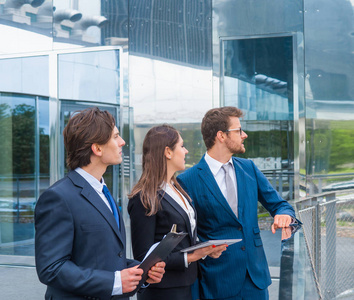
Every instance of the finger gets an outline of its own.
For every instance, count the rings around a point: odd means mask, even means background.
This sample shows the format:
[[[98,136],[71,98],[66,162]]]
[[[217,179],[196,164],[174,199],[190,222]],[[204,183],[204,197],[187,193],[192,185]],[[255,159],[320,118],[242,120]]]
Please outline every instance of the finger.
[[[158,267],[165,268],[166,264],[166,263],[162,261],[162,262],[157,263],[155,266]]]
[[[149,278],[153,279],[154,281],[158,280],[158,281],[162,279],[162,277],[163,277],[161,273],[149,273],[148,276],[149,274]]]
[[[271,230],[274,235],[276,231],[276,230],[275,226],[277,226],[273,223],[271,227]]]
[[[155,266],[151,268],[151,271],[162,272],[166,271],[165,270],[164,267],[159,266]]]
[[[274,225],[278,226],[280,220],[279,215],[275,215],[273,223]]]
[[[134,268],[130,269],[130,274],[135,276],[139,276],[143,274],[143,269],[139,268]]]
[[[286,220],[286,227],[290,227],[289,226],[291,223],[291,217],[288,217]]]
[[[283,217],[281,218],[280,218],[278,227],[283,228],[287,226],[286,224],[287,220],[287,218]]]
[[[150,275],[149,273],[149,276],[147,280],[148,283],[157,283],[161,282],[162,278],[162,276],[155,276],[155,274]]]
[[[150,270],[148,273],[148,277],[154,279],[158,278],[162,278],[162,274],[157,272],[153,271]]]
[[[153,274],[161,274],[161,276],[165,273],[165,269],[161,267],[154,267],[150,269],[149,272],[149,273],[151,272]]]

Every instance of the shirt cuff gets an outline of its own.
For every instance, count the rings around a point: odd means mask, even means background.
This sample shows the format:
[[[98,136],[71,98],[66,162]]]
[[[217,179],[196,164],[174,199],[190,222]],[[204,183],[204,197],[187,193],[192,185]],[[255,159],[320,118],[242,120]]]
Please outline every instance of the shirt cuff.
[[[184,255],[184,260],[185,268],[188,268],[189,265],[187,257],[187,252],[185,252]]]
[[[114,284],[113,288],[112,295],[121,295],[123,294],[122,287],[121,277],[121,273],[120,271],[116,271],[115,274]]]
[[[291,223],[289,224],[298,224],[298,220],[296,218],[292,217],[291,218]]]

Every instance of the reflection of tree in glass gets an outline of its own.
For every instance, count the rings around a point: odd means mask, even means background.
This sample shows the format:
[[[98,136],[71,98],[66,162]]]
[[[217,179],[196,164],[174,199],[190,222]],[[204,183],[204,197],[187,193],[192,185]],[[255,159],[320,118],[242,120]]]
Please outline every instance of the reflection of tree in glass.
[[[0,174],[3,175],[12,173],[12,165],[11,161],[12,153],[12,140],[11,111],[10,106],[3,102],[0,106],[0,139],[1,143],[0,164],[1,168],[0,169]]]
[[[35,141],[35,108],[32,106],[24,104],[19,104],[21,105],[16,105],[12,112],[12,128],[13,132],[12,136],[13,140],[13,173],[18,174],[34,174],[34,169],[35,163],[34,159]]]
[[[49,177],[49,158],[50,160],[49,153],[49,135],[47,134],[45,134],[45,132],[44,128],[39,128],[40,140],[40,173],[44,175],[48,175]]]

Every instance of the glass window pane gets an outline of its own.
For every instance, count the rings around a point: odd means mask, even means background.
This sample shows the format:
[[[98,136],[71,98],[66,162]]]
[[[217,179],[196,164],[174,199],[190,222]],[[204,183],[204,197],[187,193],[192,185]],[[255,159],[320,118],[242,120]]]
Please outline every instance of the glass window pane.
[[[249,136],[245,141],[246,153],[240,156],[251,158],[285,199],[292,199],[294,195],[293,185],[294,167],[293,163],[294,153],[293,71],[293,48],[291,36],[282,36],[278,37],[255,38],[228,40],[223,41],[224,56],[223,77],[224,106],[235,106],[243,110],[245,116],[241,126]]]
[[[58,70],[59,68],[59,99],[66,99],[90,101],[98,101],[115,104],[119,104],[120,92],[120,79],[119,56],[119,50],[92,52],[63,54],[59,55]]]
[[[1,94],[0,101],[1,112],[0,131],[0,138],[4,150],[0,154],[0,165],[2,166],[0,170],[0,197],[1,241],[2,245],[8,245],[8,247],[1,247],[1,254],[34,255],[34,249],[33,245],[34,231],[33,216],[36,192],[35,165],[35,133],[36,117],[35,108],[35,97],[9,94]]]
[[[48,56],[32,56],[34,57],[29,57],[5,59],[0,59],[0,90],[3,92],[12,92],[45,96],[49,96],[49,61]]]

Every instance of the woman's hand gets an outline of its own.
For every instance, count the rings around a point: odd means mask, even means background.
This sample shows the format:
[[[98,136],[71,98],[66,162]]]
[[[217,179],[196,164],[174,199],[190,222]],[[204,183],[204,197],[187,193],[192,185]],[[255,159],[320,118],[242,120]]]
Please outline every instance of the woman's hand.
[[[224,244],[224,245],[217,246],[213,245],[205,247],[198,249],[191,253],[187,254],[187,259],[188,263],[194,262],[208,255],[213,258],[217,258],[221,255],[223,251],[225,251],[228,245]]]
[[[217,246],[213,248],[214,250],[213,252],[209,254],[209,256],[215,259],[220,257],[222,253],[223,252],[227,249],[228,245],[226,244],[218,246]]]

